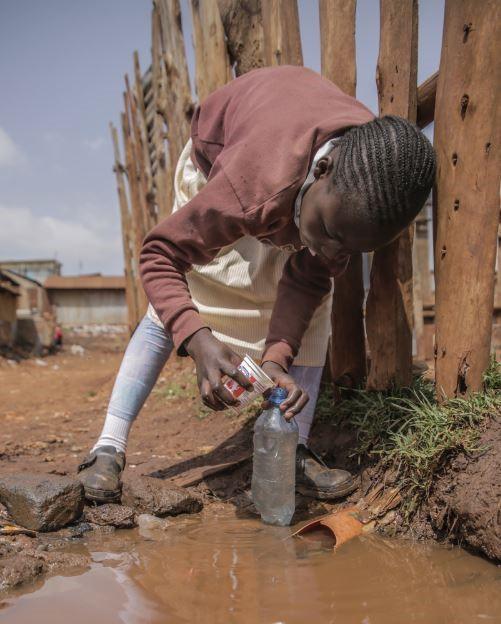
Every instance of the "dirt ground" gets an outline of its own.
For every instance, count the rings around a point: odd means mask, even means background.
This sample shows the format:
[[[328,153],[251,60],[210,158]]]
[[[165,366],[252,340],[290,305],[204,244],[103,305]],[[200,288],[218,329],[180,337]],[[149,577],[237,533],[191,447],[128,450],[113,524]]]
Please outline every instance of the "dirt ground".
[[[74,475],[81,459],[92,446],[100,432],[113,383],[128,336],[124,334],[97,336],[69,335],[61,353],[40,359],[31,358],[17,363],[0,357],[0,472],[5,474],[17,471]],[[200,478],[200,472],[228,462],[240,462],[235,469],[205,478],[196,488],[206,501],[222,501],[241,507],[250,504],[244,493],[250,483],[251,465],[248,460],[251,449],[254,414],[215,413],[204,409],[199,399],[192,361],[186,358],[173,358],[167,364],[154,391],[142,411],[132,431],[127,456],[126,474],[149,475],[173,480],[182,486]],[[493,559],[500,559],[499,528],[499,508],[496,516],[492,498],[499,490],[499,423],[492,421],[484,435],[490,447],[476,458],[457,457],[439,478],[431,503],[411,529],[413,537],[450,538],[477,549]],[[375,480],[387,480],[375,464],[358,465],[352,454],[356,432],[341,429],[333,420],[316,423],[313,429],[312,446],[331,465],[347,468],[361,475],[360,488],[351,498],[352,502],[366,494]],[[297,519],[331,510],[332,505],[299,498]],[[477,506],[469,505],[472,483],[477,487]],[[397,534],[401,519],[397,516],[389,531]]]
[[[74,474],[80,460],[92,446],[100,432],[113,383],[126,343],[126,334],[111,336],[70,336],[61,352],[41,359],[29,359],[16,363],[0,358],[0,416],[3,426],[0,431],[0,470],[4,472],[33,471],[61,474]],[[165,368],[153,393],[145,405],[130,437],[127,470],[145,474],[161,471],[176,465],[166,477],[186,470],[186,460],[191,460],[190,467],[200,462],[209,464],[233,459],[241,453],[243,441],[249,442],[249,427],[245,427],[248,416],[237,416],[230,412],[217,414],[204,411],[198,398],[192,361],[182,358],[172,358]],[[72,353],[71,344],[83,347],[83,354]]]

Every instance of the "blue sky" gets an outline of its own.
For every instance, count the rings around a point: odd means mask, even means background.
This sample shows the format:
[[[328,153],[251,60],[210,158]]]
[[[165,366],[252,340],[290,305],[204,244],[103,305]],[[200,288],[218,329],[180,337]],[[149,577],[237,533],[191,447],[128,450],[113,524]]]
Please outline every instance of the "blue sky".
[[[0,117],[0,259],[56,257],[62,262],[65,275],[98,271],[108,274],[121,273],[123,266],[119,219],[108,127],[109,121],[117,122],[122,105],[123,75],[132,70],[132,51],[138,49],[143,69],[148,66],[150,58],[150,22],[151,4],[149,0],[43,0],[0,0],[0,76],[1,80]],[[372,109],[377,110],[375,75],[379,34],[379,4],[377,0],[359,0],[357,11],[357,45],[358,97]],[[418,80],[422,80],[438,69],[443,21],[443,0],[420,0],[420,12]],[[318,72],[320,65],[317,0],[299,0],[304,63]],[[181,0],[189,67],[193,76],[193,58],[188,0]]]

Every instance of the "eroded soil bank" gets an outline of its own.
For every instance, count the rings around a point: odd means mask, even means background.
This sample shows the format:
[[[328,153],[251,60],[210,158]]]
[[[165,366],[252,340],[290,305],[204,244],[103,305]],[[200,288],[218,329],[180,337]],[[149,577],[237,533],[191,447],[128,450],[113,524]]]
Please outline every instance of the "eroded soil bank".
[[[25,472],[72,475],[82,457],[92,445],[100,430],[108,399],[125,343],[125,335],[87,337],[79,335],[70,339],[84,349],[72,349],[67,345],[62,353],[39,360],[26,360],[17,364],[0,358],[0,415],[3,425],[0,431],[0,474]],[[253,419],[251,414],[211,413],[200,408],[191,361],[174,358],[165,368],[154,393],[147,403],[132,432],[125,478],[147,475],[186,483],[222,464],[235,462],[235,467],[204,479],[191,490],[204,502],[208,514],[215,504],[246,515],[250,504],[246,491],[250,482],[251,467],[249,460]],[[457,456],[438,477],[430,503],[411,527],[412,536],[454,540],[479,550],[488,557],[499,558],[499,515],[493,515],[492,497],[499,499],[499,422],[494,420],[486,424],[482,449],[475,457]],[[99,541],[114,528],[94,524],[89,532],[89,521],[38,537],[0,537],[0,567],[9,559],[9,566],[3,577],[9,587],[64,569],[80,572],[92,562],[92,555],[80,546],[84,540]],[[377,482],[391,483],[391,473],[383,474],[377,465],[359,463],[352,453],[357,432],[341,427],[334,418],[316,423],[311,444],[330,464],[348,468],[361,475],[360,488],[350,499],[353,503]],[[322,504],[299,498],[297,520],[334,509],[336,505]],[[403,519],[397,511],[386,516],[382,529],[389,534],[402,533]],[[468,492],[472,481],[475,485],[475,501]]]

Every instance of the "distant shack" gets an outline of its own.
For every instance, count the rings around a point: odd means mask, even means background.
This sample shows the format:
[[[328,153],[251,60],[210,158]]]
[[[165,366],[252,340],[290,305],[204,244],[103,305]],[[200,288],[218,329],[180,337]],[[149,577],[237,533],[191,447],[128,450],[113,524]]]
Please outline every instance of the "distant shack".
[[[10,276],[0,270],[0,347],[12,347],[15,338],[17,321],[17,302],[20,292],[19,284]]]
[[[70,276],[51,275],[43,282],[58,323],[65,326],[71,326],[93,324],[127,324],[127,309],[125,297],[125,278],[121,276],[105,276],[97,274],[94,275]]]

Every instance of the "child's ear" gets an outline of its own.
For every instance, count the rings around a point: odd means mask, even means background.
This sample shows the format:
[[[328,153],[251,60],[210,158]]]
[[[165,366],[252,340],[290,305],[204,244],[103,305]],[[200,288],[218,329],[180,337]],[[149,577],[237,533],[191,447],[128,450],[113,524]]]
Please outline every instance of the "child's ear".
[[[332,171],[333,163],[331,156],[325,156],[318,161],[315,167],[313,172],[315,179],[320,179],[318,178],[324,177]]]

